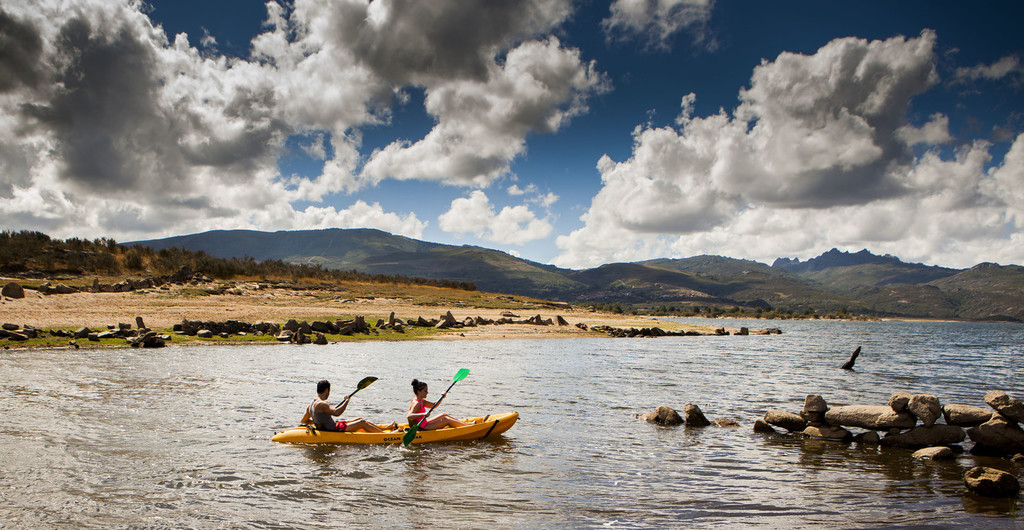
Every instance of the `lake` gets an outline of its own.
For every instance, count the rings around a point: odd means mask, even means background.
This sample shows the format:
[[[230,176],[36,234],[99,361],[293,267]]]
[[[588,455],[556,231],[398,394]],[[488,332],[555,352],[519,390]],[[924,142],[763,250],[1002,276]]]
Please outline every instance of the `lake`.
[[[998,467],[1024,478],[1022,467],[1007,460],[962,455],[948,462],[917,461],[905,450],[757,435],[751,425],[772,407],[799,413],[807,393],[821,394],[830,405],[885,405],[893,391],[936,394],[941,402],[985,406],[982,395],[995,388],[1024,399],[1024,325],[987,323],[764,321],[686,321],[784,330],[782,335],[632,339],[599,338],[486,341],[363,342],[327,345],[175,346],[159,349],[0,351],[0,527],[301,527],[336,526],[569,527],[728,526],[812,527],[919,526],[1011,527],[1024,525],[1018,500],[985,500],[966,493],[962,473],[977,464]],[[438,409],[460,417],[519,410],[521,420],[499,439],[423,446],[294,446],[269,442],[272,433],[298,423],[319,379],[331,379],[336,403],[368,374],[381,379],[355,396],[346,417],[362,416],[381,423],[404,417],[414,377],[428,382],[435,400],[463,366],[471,371]],[[664,404],[681,411],[685,403],[697,403],[709,419],[734,418],[741,427],[667,428],[641,422],[636,416]],[[839,369],[857,345],[863,348],[853,371]]]

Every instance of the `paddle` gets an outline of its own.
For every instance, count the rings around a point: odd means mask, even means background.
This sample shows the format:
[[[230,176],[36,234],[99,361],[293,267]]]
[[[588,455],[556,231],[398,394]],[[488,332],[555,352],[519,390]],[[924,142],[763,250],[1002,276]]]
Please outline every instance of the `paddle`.
[[[377,377],[369,376],[359,381],[355,390],[344,399],[349,400],[354,394],[363,389],[367,387],[378,379]]]
[[[403,440],[402,439],[404,446],[408,447],[414,439],[419,425],[423,419],[428,417],[439,404],[441,400],[438,400],[430,409],[422,419],[410,424],[408,432],[404,435]],[[453,378],[453,382],[448,388],[442,396],[452,389],[455,383],[464,379],[468,376],[469,370],[464,368],[459,370]]]

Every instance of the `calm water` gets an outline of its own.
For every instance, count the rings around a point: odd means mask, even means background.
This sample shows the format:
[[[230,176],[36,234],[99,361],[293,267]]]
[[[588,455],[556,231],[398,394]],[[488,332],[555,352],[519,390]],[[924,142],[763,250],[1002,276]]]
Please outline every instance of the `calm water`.
[[[963,456],[948,462],[915,462],[908,451],[766,437],[752,433],[752,423],[771,407],[800,412],[805,394],[818,392],[831,404],[885,404],[893,391],[935,393],[943,401],[982,405],[984,392],[997,388],[1024,399],[1024,326],[1002,324],[751,322],[750,327],[779,326],[783,336],[590,339],[341,344],[327,346],[171,347],[156,351],[0,351],[0,527],[313,527],[333,525],[485,527],[799,526],[861,527],[878,525],[1024,527],[1019,501],[982,501],[964,493],[962,473],[980,462],[1024,476],[1024,469],[1007,461]],[[456,385],[441,409],[459,416],[518,409],[521,421],[499,440],[412,447],[305,447],[270,443],[270,434],[298,422],[319,378],[331,379],[336,401],[367,374],[381,379],[355,396],[348,413],[383,422],[404,416],[413,376],[428,381],[435,399],[461,366],[471,369],[470,377]],[[698,403],[709,418],[729,417],[741,423],[742,428],[660,428],[638,421],[635,416],[664,404],[681,410],[686,402]],[[857,345],[864,349],[853,372],[838,369]]]

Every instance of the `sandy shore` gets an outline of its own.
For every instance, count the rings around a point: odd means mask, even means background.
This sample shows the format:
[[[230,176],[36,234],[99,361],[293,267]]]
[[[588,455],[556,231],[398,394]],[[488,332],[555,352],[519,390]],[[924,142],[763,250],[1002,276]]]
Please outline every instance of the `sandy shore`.
[[[560,316],[569,322],[568,326],[543,326],[524,324],[509,324],[461,328],[437,335],[437,338],[464,339],[531,338],[584,336],[592,333],[575,326],[581,322],[589,328],[605,325],[622,328],[659,327],[667,331],[689,331],[712,332],[712,327],[681,324],[649,317],[598,312],[576,308],[555,308],[545,304],[511,303],[503,308],[482,307],[458,300],[426,305],[407,298],[351,297],[329,291],[300,291],[279,288],[259,289],[234,289],[235,294],[191,295],[182,287],[176,286],[168,290],[157,289],[123,293],[79,293],[48,296],[27,288],[23,299],[4,298],[0,304],[0,322],[46,329],[75,329],[85,326],[95,329],[123,323],[135,324],[136,317],[142,317],[146,326],[155,329],[169,328],[185,319],[207,321],[235,320],[253,323],[264,321],[283,323],[292,318],[307,321],[344,319],[362,316],[372,325],[379,318],[387,318],[392,311],[401,319],[436,318],[450,311],[457,320],[478,316],[489,319],[498,319],[507,311],[522,319],[538,315],[555,320]]]

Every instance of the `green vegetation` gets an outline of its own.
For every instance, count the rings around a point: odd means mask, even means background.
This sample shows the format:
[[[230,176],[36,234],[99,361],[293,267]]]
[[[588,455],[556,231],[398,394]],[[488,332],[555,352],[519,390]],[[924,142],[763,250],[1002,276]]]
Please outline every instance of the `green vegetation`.
[[[74,238],[59,241],[39,232],[23,231],[19,232],[3,231],[0,235],[0,273],[7,274],[30,273],[48,275],[62,274],[91,275],[144,274],[154,276],[171,275],[184,266],[218,279],[253,278],[299,281],[349,281],[369,283],[424,285],[472,291],[477,287],[471,282],[406,276],[395,274],[374,274],[328,269],[320,265],[290,263],[279,260],[259,261],[251,257],[218,258],[204,252],[172,247],[155,250],[143,245],[121,246],[111,239],[102,238],[91,241]]]

